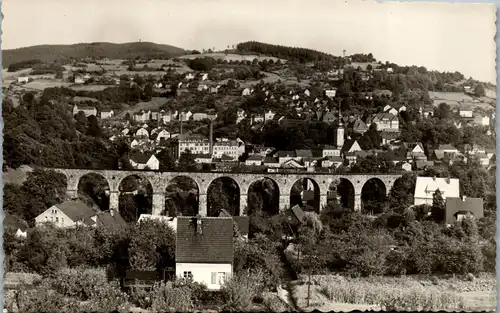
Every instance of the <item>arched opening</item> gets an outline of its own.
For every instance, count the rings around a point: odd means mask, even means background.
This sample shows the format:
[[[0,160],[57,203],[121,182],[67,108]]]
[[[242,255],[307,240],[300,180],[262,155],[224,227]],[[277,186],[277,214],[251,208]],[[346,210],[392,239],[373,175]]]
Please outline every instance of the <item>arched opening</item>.
[[[309,178],[301,178],[295,182],[291,189],[290,194],[290,203],[291,207],[298,205],[305,211],[313,211],[319,213],[320,209],[319,207],[320,203],[320,192],[318,184],[313,180]]]
[[[195,180],[187,176],[179,176],[170,180],[166,188],[165,197],[165,209],[162,215],[175,216],[194,216],[198,213],[199,201],[199,190],[198,185]]]
[[[337,199],[339,204],[344,208],[351,210],[354,210],[355,195],[355,191],[354,186],[348,179],[344,178],[340,178],[340,179],[330,185],[330,189],[329,196],[330,198],[330,194]]]
[[[136,222],[141,214],[152,214],[152,199],[153,191],[152,186],[149,180],[138,175],[131,175],[126,177],[120,182],[119,189],[120,194],[119,199],[119,212],[126,222]]]
[[[272,179],[266,177],[262,177],[262,178],[254,182],[250,185],[248,190],[247,207],[247,215],[263,213],[268,216],[278,215],[279,211],[279,197],[280,193],[278,184]]]
[[[84,175],[79,179],[78,186],[78,198],[80,199],[89,206],[94,207],[94,206],[98,207],[101,211],[105,211],[109,209],[109,184],[106,178],[99,174],[95,173],[89,173]]]
[[[207,216],[219,216],[221,210],[223,209],[233,216],[237,216],[240,215],[240,192],[239,185],[232,178],[226,177],[221,177],[212,181],[209,186],[207,192]]]
[[[370,178],[364,185],[361,192],[362,208],[363,213],[372,215],[375,214],[379,214],[383,212],[385,207],[387,203],[387,196],[386,187],[383,181],[378,178]]]

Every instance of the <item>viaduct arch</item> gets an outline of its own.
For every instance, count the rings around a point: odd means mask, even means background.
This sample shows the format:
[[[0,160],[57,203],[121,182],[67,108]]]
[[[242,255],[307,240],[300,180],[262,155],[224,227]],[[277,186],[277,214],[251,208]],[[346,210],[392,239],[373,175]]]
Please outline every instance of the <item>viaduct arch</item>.
[[[225,177],[231,178],[238,184],[240,192],[240,214],[244,213],[244,209],[247,205],[248,193],[252,183],[263,178],[270,178],[278,185],[280,201],[279,209],[282,211],[290,207],[290,193],[293,185],[298,179],[307,178],[315,182],[319,188],[320,194],[320,211],[327,203],[327,198],[330,185],[334,180],[345,179],[353,184],[355,194],[354,205],[354,210],[361,210],[361,198],[362,188],[369,179],[376,178],[383,182],[387,195],[390,191],[395,181],[403,175],[399,174],[354,174],[334,175],[327,173],[267,173],[263,174],[251,173],[205,172],[166,172],[144,171],[96,170],[76,169],[51,169],[65,175],[67,179],[67,193],[70,198],[74,199],[78,197],[78,184],[83,175],[94,173],[103,176],[108,182],[110,195],[109,200],[109,209],[118,210],[119,196],[120,192],[119,188],[120,184],[126,177],[135,175],[148,180],[151,184],[153,191],[152,207],[153,214],[160,214],[165,205],[165,193],[168,183],[173,179],[180,176],[187,176],[195,181],[199,189],[199,213],[202,217],[207,215],[207,196],[208,188],[215,179]]]

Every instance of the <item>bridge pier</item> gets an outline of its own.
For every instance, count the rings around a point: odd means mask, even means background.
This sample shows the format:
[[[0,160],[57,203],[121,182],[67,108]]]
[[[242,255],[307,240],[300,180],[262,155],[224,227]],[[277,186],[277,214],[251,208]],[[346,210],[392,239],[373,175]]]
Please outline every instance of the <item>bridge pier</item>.
[[[119,198],[120,192],[118,191],[110,191],[109,196],[109,208],[110,210],[114,210],[115,212],[119,212]]]
[[[328,198],[328,194],[320,194],[319,208],[319,212],[321,212],[327,204]]]
[[[280,198],[279,205],[279,211],[282,212],[288,209],[290,209],[290,194],[280,194],[279,200]]]
[[[354,199],[354,210],[357,211],[361,211],[362,207],[361,193],[359,194],[355,194]]]
[[[240,202],[239,215],[242,216],[247,215],[245,211],[246,211],[248,203],[248,195],[246,194],[240,194]]]
[[[198,213],[199,215],[205,217],[207,216],[207,194],[199,194],[198,200],[199,198]]]
[[[152,196],[152,215],[161,215],[161,214],[165,209],[165,194],[161,192],[154,192]]]
[[[78,198],[78,190],[70,190],[68,189],[66,193],[69,199],[73,200]]]

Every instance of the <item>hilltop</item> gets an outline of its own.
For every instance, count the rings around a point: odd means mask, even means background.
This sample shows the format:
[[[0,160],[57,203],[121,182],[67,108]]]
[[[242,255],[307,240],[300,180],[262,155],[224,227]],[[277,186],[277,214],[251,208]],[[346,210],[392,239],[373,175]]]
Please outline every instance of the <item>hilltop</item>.
[[[39,60],[45,63],[49,63],[57,60],[64,61],[73,58],[77,59],[102,57],[114,59],[127,59],[139,57],[144,58],[160,58],[176,56],[185,53],[185,50],[174,46],[159,44],[148,42],[135,42],[118,44],[105,42],[96,42],[92,43],[83,43],[68,45],[41,45],[26,47],[16,49],[2,50],[2,56],[3,68],[7,68],[11,64],[34,59]]]

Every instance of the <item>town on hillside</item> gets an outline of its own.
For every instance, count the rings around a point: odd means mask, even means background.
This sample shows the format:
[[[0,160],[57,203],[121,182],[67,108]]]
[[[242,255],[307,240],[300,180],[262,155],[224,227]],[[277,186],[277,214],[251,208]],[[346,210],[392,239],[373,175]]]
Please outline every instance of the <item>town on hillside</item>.
[[[340,57],[310,49],[250,41],[224,47],[189,50],[142,41],[126,44],[97,43],[62,46],[30,47],[4,51],[3,89],[3,146],[5,286],[4,312],[165,311],[263,311],[270,312],[328,310],[488,310],[495,307],[496,205],[496,85],[465,77],[461,72],[442,72],[421,66],[408,66],[377,60],[375,55],[344,50]]]

